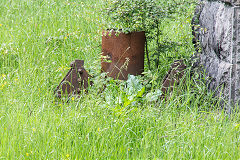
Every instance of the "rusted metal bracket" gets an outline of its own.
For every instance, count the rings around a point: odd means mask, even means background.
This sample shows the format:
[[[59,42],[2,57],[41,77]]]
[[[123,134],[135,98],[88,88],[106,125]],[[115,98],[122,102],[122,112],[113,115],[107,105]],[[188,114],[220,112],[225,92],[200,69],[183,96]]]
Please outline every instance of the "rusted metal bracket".
[[[161,88],[162,94],[161,98],[162,97],[163,99],[166,95],[168,91],[172,91],[174,87],[174,84],[177,85],[179,84],[181,80],[184,75],[184,70],[185,70],[187,66],[185,65],[183,60],[175,60],[174,63],[172,63],[170,70],[169,69],[168,73],[163,80],[162,89]]]
[[[71,63],[71,68],[68,72],[67,74],[60,83],[55,91],[55,93],[58,98],[63,98],[61,97],[65,96],[69,97],[71,95],[73,95],[80,94],[83,89],[87,89],[89,84],[88,79],[89,76],[87,71],[84,68],[84,61],[82,60],[76,60]]]

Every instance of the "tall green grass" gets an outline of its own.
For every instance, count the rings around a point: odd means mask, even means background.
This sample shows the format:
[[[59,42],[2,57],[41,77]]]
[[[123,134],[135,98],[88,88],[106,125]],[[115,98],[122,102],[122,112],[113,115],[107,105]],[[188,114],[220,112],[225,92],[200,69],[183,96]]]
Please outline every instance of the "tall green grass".
[[[240,159],[239,133],[240,129],[239,114],[238,112],[229,116],[219,106],[219,99],[213,96],[213,92],[208,92],[206,86],[195,78],[189,78],[190,73],[186,75],[186,80],[183,84],[176,88],[166,101],[160,99],[156,100],[148,97],[148,93],[155,93],[161,86],[161,80],[169,68],[172,61],[177,58],[189,58],[194,51],[191,41],[191,28],[190,23],[194,6],[185,6],[190,9],[183,15],[176,15],[174,20],[165,19],[161,25],[163,34],[160,38],[161,43],[166,40],[176,42],[179,46],[167,50],[161,54],[160,59],[161,64],[159,68],[155,68],[152,72],[148,72],[143,78],[139,78],[140,83],[146,84],[143,95],[133,97],[133,101],[129,104],[133,91],[129,91],[124,82],[117,82],[111,79],[106,82],[100,72],[101,34],[99,10],[102,6],[102,0],[83,0],[79,1],[67,0],[39,0],[35,1],[23,0],[0,0],[0,117],[0,159],[7,159]],[[94,86],[90,87],[88,93],[83,93],[80,98],[70,97],[70,103],[55,103],[53,91],[66,73],[70,63],[75,59],[85,59],[85,67],[94,77]],[[153,52],[154,45],[150,43],[150,51]],[[101,92],[102,86],[106,86],[105,90]]]

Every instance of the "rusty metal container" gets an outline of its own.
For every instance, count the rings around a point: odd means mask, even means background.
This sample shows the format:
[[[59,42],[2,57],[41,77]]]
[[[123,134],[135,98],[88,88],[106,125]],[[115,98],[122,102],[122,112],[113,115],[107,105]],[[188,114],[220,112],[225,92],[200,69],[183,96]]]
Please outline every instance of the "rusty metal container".
[[[128,76],[128,74],[135,75],[140,75],[144,70],[144,49],[146,37],[145,39],[145,32],[134,32],[127,34],[121,32],[116,34],[116,31],[112,31],[108,30],[110,31],[105,31],[103,32],[102,41],[102,59],[101,63],[102,71],[107,72],[108,72],[108,76],[112,77],[116,79],[125,80],[127,80]]]

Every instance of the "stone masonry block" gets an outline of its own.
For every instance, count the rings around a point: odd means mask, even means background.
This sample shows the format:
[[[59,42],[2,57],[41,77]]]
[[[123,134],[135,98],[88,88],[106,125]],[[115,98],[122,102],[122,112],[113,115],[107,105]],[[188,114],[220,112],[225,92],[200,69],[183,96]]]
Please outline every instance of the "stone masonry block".
[[[194,29],[196,37],[200,43],[201,50],[197,54],[200,64],[205,68],[207,75],[209,79],[209,89],[216,91],[216,94],[220,94],[226,101],[231,106],[238,104],[240,104],[240,0],[222,0],[218,1],[210,0],[202,1],[201,6],[198,10],[197,17],[196,15],[193,23],[199,26]]]

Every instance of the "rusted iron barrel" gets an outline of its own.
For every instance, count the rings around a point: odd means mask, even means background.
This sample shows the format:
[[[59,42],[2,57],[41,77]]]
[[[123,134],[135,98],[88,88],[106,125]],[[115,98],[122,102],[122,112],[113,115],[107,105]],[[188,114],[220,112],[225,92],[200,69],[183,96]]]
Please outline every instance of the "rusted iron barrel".
[[[125,80],[127,80],[128,76],[128,74],[135,75],[140,75],[144,70],[144,52],[145,40],[146,40],[145,36],[145,32],[134,32],[127,34],[121,32],[116,34],[116,32],[114,31],[105,31],[103,32],[102,41],[102,61],[101,63],[102,71],[107,72],[108,72],[108,76],[112,77],[116,79]]]

